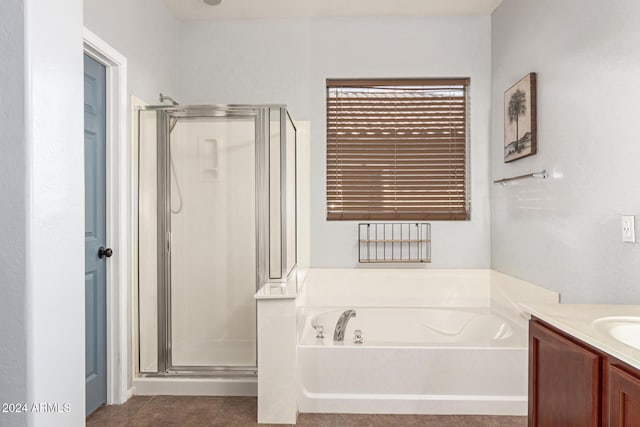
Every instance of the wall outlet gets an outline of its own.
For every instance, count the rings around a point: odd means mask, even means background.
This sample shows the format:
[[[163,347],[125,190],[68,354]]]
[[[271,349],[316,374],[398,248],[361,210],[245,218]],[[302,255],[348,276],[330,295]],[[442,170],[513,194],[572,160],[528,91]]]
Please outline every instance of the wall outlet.
[[[635,230],[635,216],[631,215],[622,215],[622,241],[625,242],[636,243]]]

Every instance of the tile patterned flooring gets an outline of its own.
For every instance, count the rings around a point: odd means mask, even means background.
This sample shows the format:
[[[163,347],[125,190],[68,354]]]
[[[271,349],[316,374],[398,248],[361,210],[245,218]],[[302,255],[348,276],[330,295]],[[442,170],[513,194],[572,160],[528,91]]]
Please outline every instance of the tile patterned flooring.
[[[268,426],[264,424],[257,424],[257,399],[252,397],[174,396],[135,396],[123,405],[102,407],[87,418],[87,427],[118,427],[122,426],[141,427],[145,426],[154,427],[168,426],[185,427],[228,426]],[[421,415],[299,414],[297,426],[339,427],[360,426],[366,427],[389,426],[453,427],[523,427],[527,425],[527,417],[493,416],[443,416]]]

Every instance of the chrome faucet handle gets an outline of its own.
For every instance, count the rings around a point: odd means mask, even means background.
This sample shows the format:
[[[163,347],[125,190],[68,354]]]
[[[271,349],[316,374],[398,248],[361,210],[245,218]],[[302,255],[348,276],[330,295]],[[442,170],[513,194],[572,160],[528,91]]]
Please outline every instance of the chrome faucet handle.
[[[362,344],[363,342],[363,337],[362,332],[360,329],[356,329],[354,332],[353,342],[356,344]]]
[[[324,329],[322,325],[316,325],[314,327],[316,331],[316,338],[319,339],[323,339],[325,338]]]

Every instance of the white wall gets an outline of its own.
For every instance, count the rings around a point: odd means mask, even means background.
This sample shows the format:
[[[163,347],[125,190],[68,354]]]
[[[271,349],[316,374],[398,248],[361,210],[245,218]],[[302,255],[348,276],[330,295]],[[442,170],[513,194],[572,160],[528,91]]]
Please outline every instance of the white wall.
[[[84,0],[84,25],[127,58],[129,95],[134,95],[152,104],[159,104],[159,93],[175,97],[177,92],[177,21],[168,11],[161,0],[112,0],[108,1],[98,0]]]
[[[327,222],[325,204],[325,79],[329,77],[471,77],[471,120],[472,220],[468,222],[435,222],[432,226],[432,267],[489,267],[489,252],[488,149],[490,90],[490,17],[440,18],[403,18],[241,21],[223,22],[180,22],[179,41],[179,94],[184,103],[286,103],[294,119],[311,121],[311,266],[316,267],[351,267],[357,265],[357,222]]]
[[[26,277],[26,225],[27,217],[25,192],[27,188],[25,168],[27,164],[27,152],[25,144],[25,100],[24,17],[24,0],[8,0],[0,2],[0,58],[0,124],[0,216],[0,283],[0,341],[0,376],[2,383],[0,390],[0,402],[25,401],[27,389],[26,364],[25,283]],[[4,426],[23,425],[26,419],[17,415],[0,414]]]
[[[310,240],[310,166],[311,162],[310,155],[310,123],[307,121],[296,121],[295,125],[297,129],[297,183],[297,254],[298,258],[297,260],[298,270],[300,271],[309,267],[311,255]]]
[[[26,71],[26,172],[27,234],[26,238],[27,270],[26,284],[27,306],[27,402],[69,404],[70,413],[29,413],[29,426],[62,426],[83,425],[85,417],[84,365],[85,357],[84,334],[84,222],[83,109],[82,0],[27,0],[25,9]],[[20,180],[25,171],[13,170]]]
[[[560,292],[563,302],[636,303],[640,302],[640,244],[621,243],[621,214],[640,214],[640,146],[637,129],[638,106],[636,100],[640,92],[640,30],[637,24],[640,16],[640,1],[622,0],[614,2],[570,0],[505,0],[492,17],[492,67],[493,73],[491,159],[493,179],[523,174],[544,168],[553,173],[552,179],[544,181],[525,181],[506,187],[492,186],[492,267],[498,270]],[[503,164],[503,92],[525,74],[532,71],[538,73],[538,154],[509,164]]]
[[[179,74],[179,95],[182,103],[189,104],[287,104],[295,121],[309,118],[309,22],[305,20],[253,20],[220,22],[202,21],[180,21],[178,50]]]
[[[3,244],[0,250],[1,282],[0,332],[2,337],[0,348],[0,401],[56,405],[57,412],[31,412],[26,415],[12,416],[2,414],[2,425],[64,426],[83,425],[85,417],[84,368],[84,214],[83,117],[82,2],[78,0],[12,0],[3,2],[0,17],[0,53],[3,59],[0,69],[1,171],[0,238]]]

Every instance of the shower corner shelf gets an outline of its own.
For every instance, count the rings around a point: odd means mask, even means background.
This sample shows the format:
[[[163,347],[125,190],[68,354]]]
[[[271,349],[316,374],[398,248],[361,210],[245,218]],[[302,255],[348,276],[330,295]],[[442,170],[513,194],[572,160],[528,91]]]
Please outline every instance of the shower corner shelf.
[[[358,229],[359,263],[431,263],[431,239],[429,223],[360,223]]]

